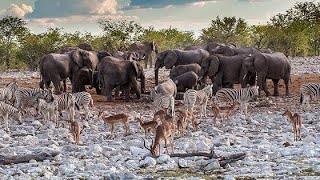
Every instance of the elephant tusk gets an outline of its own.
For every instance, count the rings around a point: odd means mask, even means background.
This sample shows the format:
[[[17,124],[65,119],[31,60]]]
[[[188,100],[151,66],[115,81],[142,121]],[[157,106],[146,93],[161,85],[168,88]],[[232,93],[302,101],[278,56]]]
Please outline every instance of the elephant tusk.
[[[243,78],[243,81],[245,79],[247,74],[245,74]]]

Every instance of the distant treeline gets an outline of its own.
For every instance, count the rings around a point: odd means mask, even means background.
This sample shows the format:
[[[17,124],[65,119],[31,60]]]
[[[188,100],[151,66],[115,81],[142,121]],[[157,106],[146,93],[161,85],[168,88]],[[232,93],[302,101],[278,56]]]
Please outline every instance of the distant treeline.
[[[202,29],[199,37],[196,37],[192,31],[181,31],[175,28],[156,30],[152,27],[144,28],[139,24],[133,21],[113,21],[108,19],[97,22],[102,30],[102,35],[97,36],[87,32],[80,32],[68,33],[59,28],[49,28],[45,33],[37,34],[32,33],[26,26],[28,24],[24,20],[16,17],[8,16],[0,20],[0,66],[2,69],[14,68],[36,70],[41,56],[53,52],[58,52],[62,48],[72,46],[76,46],[81,43],[90,43],[96,51],[106,51],[113,52],[121,47],[126,46],[135,41],[154,41],[160,46],[161,50],[176,48],[182,48],[192,45],[199,45],[211,41],[223,43],[232,43],[240,47],[250,46],[260,48],[269,48],[275,51],[279,51],[284,53],[288,56],[298,56],[319,55],[320,35],[320,3],[312,2],[299,2],[285,12],[272,17],[267,25],[256,25],[250,26],[243,18],[229,17],[222,18],[218,17],[212,21],[209,27]]]

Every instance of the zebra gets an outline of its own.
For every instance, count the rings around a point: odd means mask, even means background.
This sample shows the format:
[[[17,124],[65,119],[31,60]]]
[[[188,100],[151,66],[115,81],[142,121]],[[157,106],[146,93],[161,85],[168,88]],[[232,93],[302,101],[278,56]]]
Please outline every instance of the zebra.
[[[83,107],[85,111],[85,120],[88,120],[89,116],[89,111],[90,113],[89,106],[92,107],[93,107],[93,100],[91,94],[87,92],[77,92],[72,94],[78,107]]]
[[[240,113],[242,113],[247,114],[247,104],[251,98],[256,100],[258,93],[259,86],[252,86],[250,87],[238,89],[233,89],[225,88],[218,90],[215,97],[217,102],[226,103],[233,103],[234,101],[238,101],[240,104]]]
[[[197,101],[198,102],[200,103],[200,117],[205,116],[203,117],[207,117],[206,110],[207,103],[210,97],[211,99],[212,95],[212,89],[213,85],[208,85],[202,89],[197,91],[198,90],[191,89],[187,90],[184,94],[184,103],[187,108],[187,111],[189,111],[193,112],[193,109]]]
[[[151,93],[151,97],[153,100],[153,105],[155,109],[155,112],[160,111],[158,110],[165,109],[167,112],[167,114],[170,114],[173,118],[175,114],[174,109],[174,98],[172,94],[166,93],[156,93],[154,89],[152,89],[150,95]],[[170,108],[170,112],[169,110]]]
[[[43,89],[45,90],[38,88],[26,88],[22,89],[19,89],[15,91],[16,104],[15,105],[16,108],[25,110],[25,108],[31,105],[35,104],[38,98],[46,100],[46,102],[52,102],[54,99],[52,92],[50,89]]]
[[[302,105],[303,112],[304,111],[310,108],[310,104],[309,103],[313,98],[318,97],[320,96],[320,84],[312,83],[309,83],[301,85],[300,90],[300,102]]]
[[[13,81],[9,83],[6,86],[1,89],[0,90],[0,101],[5,101],[3,102],[9,103],[9,101],[14,102],[15,97],[15,93],[19,88],[16,82],[17,81]]]
[[[13,106],[2,101],[0,101],[0,116],[3,117],[5,125],[5,129],[8,133],[10,131],[9,128],[9,114],[10,116],[10,117],[14,116],[16,120],[19,121],[20,125],[22,122],[22,116],[21,111]]]
[[[52,102],[48,103],[44,100],[39,98],[38,103],[37,109],[44,117],[45,122],[47,122],[51,120],[52,118],[56,125],[58,125],[58,104],[56,100],[55,100]]]
[[[68,118],[72,123],[74,120],[74,116],[75,114],[74,109],[75,105],[79,111],[79,106],[75,103],[75,99],[71,93],[62,93],[64,94],[57,95],[53,95],[54,97],[54,101],[56,101],[58,107],[57,109],[60,115],[61,115],[61,111],[66,110],[68,113]]]

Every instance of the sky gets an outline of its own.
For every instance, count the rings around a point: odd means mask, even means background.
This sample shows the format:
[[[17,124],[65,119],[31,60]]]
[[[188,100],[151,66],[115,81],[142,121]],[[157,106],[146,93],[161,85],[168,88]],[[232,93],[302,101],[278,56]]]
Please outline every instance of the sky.
[[[81,32],[90,32],[94,34],[100,34],[101,30],[96,22],[102,19],[125,20],[133,20],[145,27],[153,26],[157,29],[175,27],[181,30],[185,30],[199,32],[201,29],[209,26],[212,19],[217,17],[234,16],[243,18],[250,24],[266,24],[271,17],[281,12],[284,12],[300,0],[0,0],[0,18],[9,15],[17,16],[25,19],[28,23],[28,27],[35,33],[40,33],[45,31],[50,27],[59,27],[68,32],[80,31]],[[313,0],[316,2],[320,2],[320,0]]]

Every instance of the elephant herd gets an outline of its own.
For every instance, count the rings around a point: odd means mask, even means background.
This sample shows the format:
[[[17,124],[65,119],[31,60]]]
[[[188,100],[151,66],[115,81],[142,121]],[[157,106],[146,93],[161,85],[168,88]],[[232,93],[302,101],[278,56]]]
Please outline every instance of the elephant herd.
[[[74,48],[68,48],[59,53],[53,53],[43,56],[40,61],[39,66],[41,77],[40,88],[49,88],[52,81],[56,95],[66,90],[66,78],[70,80],[72,84],[72,92],[76,92],[85,91],[85,86],[88,85],[95,88],[97,93],[107,96],[108,101],[112,100],[112,93],[115,88],[116,90],[115,96],[121,91],[127,101],[130,99],[130,92],[133,91],[139,99],[141,93],[145,93],[145,77],[143,69],[139,62],[144,61],[144,67],[147,68],[149,63],[152,68],[152,52],[156,53],[155,72],[155,84],[158,85],[159,69],[163,67],[170,69],[170,77],[176,85],[178,91],[183,92],[187,89],[196,89],[206,86],[208,78],[212,81],[214,94],[221,88],[232,88],[234,84],[241,84],[242,87],[251,86],[257,84],[260,88],[258,90],[263,89],[266,95],[270,95],[266,85],[266,79],[272,79],[274,86],[274,95],[279,95],[278,84],[280,79],[284,80],[286,87],[286,95],[289,95],[288,83],[290,78],[290,73],[291,67],[290,63],[283,53],[273,52],[269,49],[245,48],[237,48],[234,44],[229,45],[213,42],[200,46],[190,46],[184,49],[173,49],[160,52],[159,47],[155,42],[146,42],[142,43],[134,43],[125,51],[118,51],[112,54],[108,52],[94,52],[91,47],[85,44]]]

